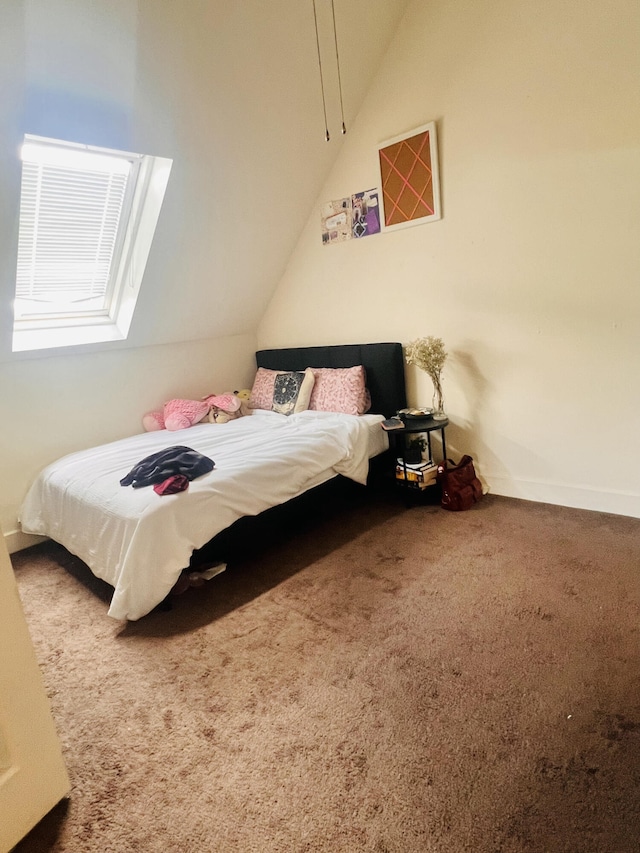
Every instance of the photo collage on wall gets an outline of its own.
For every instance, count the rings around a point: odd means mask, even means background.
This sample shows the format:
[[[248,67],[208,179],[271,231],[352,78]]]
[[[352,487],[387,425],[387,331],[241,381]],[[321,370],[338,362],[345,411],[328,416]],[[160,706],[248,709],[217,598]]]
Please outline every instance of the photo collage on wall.
[[[377,189],[371,189],[340,199],[328,202],[323,205],[321,213],[322,241],[324,245],[340,242],[351,239],[358,239],[381,232]]]
[[[440,186],[436,122],[432,121],[380,143],[378,147],[380,187],[325,203],[321,208],[322,243],[327,245],[379,233],[440,220],[442,215],[440,197]]]

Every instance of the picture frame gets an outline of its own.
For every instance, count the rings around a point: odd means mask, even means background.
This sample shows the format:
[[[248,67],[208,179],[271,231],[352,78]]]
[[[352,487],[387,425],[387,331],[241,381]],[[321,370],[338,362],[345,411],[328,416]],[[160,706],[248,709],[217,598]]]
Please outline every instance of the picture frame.
[[[441,219],[440,188],[436,122],[432,121],[410,131],[386,140],[378,145],[380,176],[381,227],[383,231],[390,231],[434,221]]]

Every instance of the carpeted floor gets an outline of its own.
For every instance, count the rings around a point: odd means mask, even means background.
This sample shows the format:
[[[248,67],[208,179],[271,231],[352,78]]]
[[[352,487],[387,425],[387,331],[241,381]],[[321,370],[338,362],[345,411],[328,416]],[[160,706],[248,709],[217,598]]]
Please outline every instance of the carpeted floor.
[[[306,513],[288,519],[279,533],[242,535],[228,572],[176,599],[173,609],[125,626],[106,617],[105,592],[79,562],[51,543],[14,556],[16,575],[73,784],[72,793],[16,849],[16,853],[108,853],[172,851],[207,853],[467,853],[636,853],[640,848],[640,520],[488,496],[468,513],[450,514],[433,505],[406,507],[396,499],[355,490],[309,522]]]

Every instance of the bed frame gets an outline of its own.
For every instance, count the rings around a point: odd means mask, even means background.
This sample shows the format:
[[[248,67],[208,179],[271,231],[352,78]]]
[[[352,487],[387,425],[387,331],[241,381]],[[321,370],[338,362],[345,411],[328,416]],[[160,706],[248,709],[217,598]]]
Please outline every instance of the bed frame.
[[[406,406],[406,395],[403,348],[401,344],[396,342],[336,345],[260,350],[256,352],[256,363],[258,367],[276,370],[293,370],[302,371],[307,367],[351,367],[362,364],[366,368],[367,383],[372,399],[371,412],[383,414],[388,417]],[[242,518],[201,548],[194,551],[190,565],[183,574],[206,566],[221,559],[227,561],[236,550],[237,541],[251,541],[251,528],[261,521],[254,518]],[[311,492],[294,499],[281,507],[275,507],[262,514],[267,518],[273,518],[295,510],[296,506],[313,499],[313,493],[320,494],[341,478],[337,475],[333,481],[316,487]],[[369,485],[374,485],[383,479],[388,468],[387,451],[383,456],[371,460]],[[181,583],[179,592],[186,587]]]
[[[55,483],[56,496],[65,489],[71,494],[70,503],[73,507],[83,505],[83,488],[87,486],[84,477],[95,477],[103,485],[95,491],[102,496],[100,501],[89,502],[87,526],[83,530],[88,534],[91,522],[100,525],[106,503],[112,496],[114,503],[113,515],[116,522],[135,522],[131,515],[138,508],[143,515],[146,507],[150,508],[151,524],[141,530],[136,524],[118,531],[117,526],[111,531],[116,538],[122,533],[121,542],[127,544],[126,558],[121,562],[126,575],[116,573],[117,566],[106,566],[100,574],[115,580],[115,592],[120,597],[114,612],[129,613],[128,593],[133,592],[131,600],[136,614],[151,606],[159,594],[164,595],[170,579],[177,577],[168,595],[179,593],[185,587],[185,579],[191,585],[192,576],[197,586],[201,580],[200,571],[211,556],[216,563],[235,561],[252,539],[261,550],[265,541],[262,536],[241,535],[239,548],[225,548],[224,538],[229,544],[237,533],[249,532],[249,527],[258,523],[270,534],[277,527],[275,520],[278,513],[297,513],[299,507],[313,510],[314,503],[332,513],[341,511],[327,490],[335,490],[334,495],[345,492],[346,500],[341,506],[350,507],[352,503],[351,495],[365,499],[364,468],[360,466],[338,465],[333,469],[327,470],[317,465],[308,471],[309,477],[315,471],[316,475],[310,482],[326,479],[322,483],[287,501],[282,497],[297,492],[297,479],[292,488],[268,490],[268,497],[257,502],[258,508],[279,500],[284,501],[259,514],[237,518],[237,511],[230,511],[228,515],[206,519],[191,516],[190,504],[168,505],[159,520],[168,519],[166,550],[162,555],[164,570],[171,573],[159,578],[158,589],[154,585],[152,548],[144,539],[145,533],[151,536],[159,533],[159,528],[154,525],[160,516],[155,515],[148,500],[144,498],[138,503],[130,501],[128,496],[119,502],[116,496],[119,492],[118,480],[112,477],[111,460],[105,470],[104,455],[114,452],[103,447],[89,449],[81,458],[87,465],[87,475],[75,459],[75,470],[80,472],[71,476],[65,460],[61,460],[48,474],[41,472],[27,500],[31,499],[31,506],[27,510],[27,527],[31,524],[41,533],[58,531],[61,539],[73,543],[75,531],[73,516],[64,516],[60,519],[52,504],[47,504],[48,496],[43,493],[43,482]],[[400,343],[368,343],[261,350],[256,353],[257,367],[284,371],[311,368],[348,368],[362,365],[366,371],[367,385],[372,401],[370,412],[380,418],[391,415],[406,405],[403,349]],[[171,435],[156,435],[150,443],[143,433],[122,442],[123,458],[133,458],[135,448],[162,447],[164,442],[171,442]],[[380,463],[389,461],[390,450],[385,450],[370,460],[368,485],[372,485],[372,471]],[[291,453],[286,453],[286,446],[281,446],[282,452],[276,457],[282,466],[295,469],[296,462]],[[189,553],[195,537],[200,543],[209,529],[209,536],[215,528],[220,532],[201,548]],[[214,514],[217,507],[223,513],[234,508],[212,501],[202,509]],[[75,545],[78,553],[88,554],[91,562],[91,541],[87,540]],[[296,434],[295,447],[304,447],[299,439],[297,425],[292,423],[284,428]],[[313,523],[318,514],[311,510],[299,516],[306,523]],[[335,469],[347,472],[357,470],[357,482],[337,474]],[[253,441],[256,435],[253,424],[241,425],[240,433],[250,432]],[[172,531],[177,531],[176,554],[170,553]],[[235,522],[222,531],[219,526],[222,519],[235,518]],[[37,519],[50,513],[53,520],[44,519],[41,530],[38,521],[29,522],[29,517]],[[326,450],[332,444],[327,434],[318,444]],[[212,435],[202,437],[201,446],[211,447]],[[323,458],[340,462],[339,455],[331,451]],[[136,587],[131,579],[137,577],[149,586]],[[290,535],[292,525],[286,522],[282,530],[284,535]],[[300,415],[303,423],[320,420],[311,414],[311,418]],[[191,539],[186,534],[186,530],[175,529],[180,522],[191,531]],[[136,561],[141,563],[146,572],[136,575]],[[251,480],[251,471],[243,469],[243,476]],[[327,423],[343,422],[339,417],[334,416]],[[358,491],[346,494],[346,488],[350,485]],[[268,471],[277,475],[278,467],[273,465]],[[105,559],[118,559],[117,555],[108,553]],[[255,465],[261,464],[258,452]],[[59,527],[55,526],[57,521],[66,522]],[[249,508],[256,507],[256,503],[248,503]],[[207,497],[207,490],[202,488],[203,496]],[[179,570],[186,561],[190,565]],[[391,465],[384,465],[388,474]],[[194,434],[194,443],[197,448],[198,443]],[[211,495],[215,495],[215,489],[210,489]],[[362,461],[359,454],[355,462]],[[345,461],[354,461],[348,456]],[[98,571],[100,566],[95,562]]]
[[[383,343],[354,344],[259,350],[256,354],[257,366],[269,369],[302,371],[307,367],[321,367],[338,368],[351,367],[362,364],[366,368],[367,383],[372,399],[371,413],[382,413],[388,417],[406,406],[406,396],[403,349],[401,343]]]

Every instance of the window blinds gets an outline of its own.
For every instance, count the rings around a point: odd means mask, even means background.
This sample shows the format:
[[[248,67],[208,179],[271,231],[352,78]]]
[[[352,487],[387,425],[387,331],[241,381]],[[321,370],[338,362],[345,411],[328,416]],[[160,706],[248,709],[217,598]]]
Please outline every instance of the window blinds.
[[[117,247],[131,164],[131,160],[77,149],[32,143],[24,145],[16,289],[17,300],[29,300],[23,307],[22,314],[105,310],[108,305],[112,264]]]

